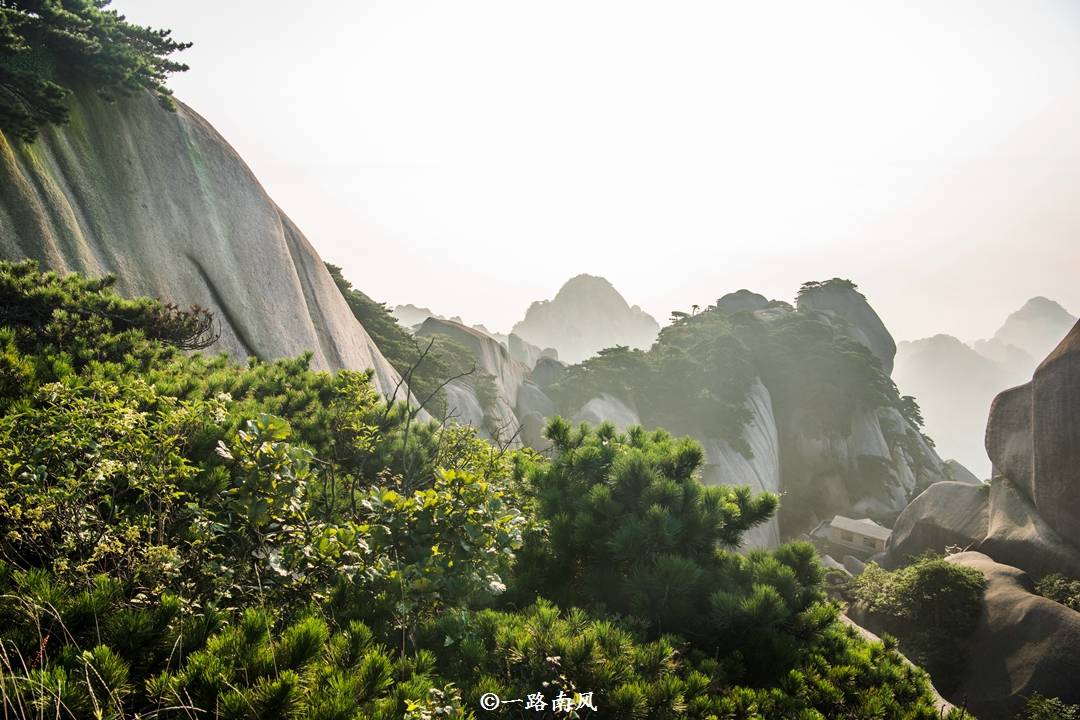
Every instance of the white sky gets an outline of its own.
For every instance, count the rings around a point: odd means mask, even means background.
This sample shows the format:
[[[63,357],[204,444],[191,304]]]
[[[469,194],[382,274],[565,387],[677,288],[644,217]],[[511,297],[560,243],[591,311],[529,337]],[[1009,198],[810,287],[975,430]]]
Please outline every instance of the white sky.
[[[213,0],[115,0],[130,20],[173,28],[176,38],[197,43],[181,57],[193,68],[170,83],[179,97],[209,119],[250,164],[267,189],[321,253],[369,295],[392,304],[410,302],[506,331],[533,300],[551,297],[566,279],[581,272],[604,275],[631,301],[665,321],[670,309],[708,303],[741,286],[790,301],[801,281],[841,276],[856,280],[898,340],[948,332],[966,339],[987,336],[1031,295],[1047,295],[1077,314],[1080,307],[1080,5],[1072,0],[832,0],[779,2],[659,0],[354,0]]]

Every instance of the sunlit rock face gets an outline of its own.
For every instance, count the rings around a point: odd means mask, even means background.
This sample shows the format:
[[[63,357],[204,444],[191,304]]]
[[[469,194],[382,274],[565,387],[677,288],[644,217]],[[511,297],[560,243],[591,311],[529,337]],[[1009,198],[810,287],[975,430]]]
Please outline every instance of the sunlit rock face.
[[[222,332],[217,347],[239,357],[277,358],[312,351],[314,368],[374,368],[376,384],[385,393],[392,392],[399,378],[351,312],[314,249],[300,231],[274,203],[239,156],[207,122],[181,103],[175,113],[166,112],[148,93],[112,105],[84,93],[73,98],[69,125],[44,130],[35,143],[28,145],[0,134],[0,256],[6,259],[34,258],[45,268],[94,276],[115,275],[119,292],[128,296],[147,295],[183,306],[197,304],[213,310]]]
[[[553,299],[535,302],[529,308],[524,319],[513,327],[512,333],[540,348],[554,348],[558,353],[558,358],[569,363],[578,363],[602,349],[619,345],[647,349],[655,339],[660,327],[656,320],[636,306],[631,307],[612,285],[604,278],[587,275],[579,275],[566,282]]]
[[[990,497],[989,487],[958,481],[946,481],[932,485],[915,498],[897,519],[887,546],[888,559],[891,566],[899,566],[926,552],[943,553],[949,547],[968,549],[978,547],[987,534]]]

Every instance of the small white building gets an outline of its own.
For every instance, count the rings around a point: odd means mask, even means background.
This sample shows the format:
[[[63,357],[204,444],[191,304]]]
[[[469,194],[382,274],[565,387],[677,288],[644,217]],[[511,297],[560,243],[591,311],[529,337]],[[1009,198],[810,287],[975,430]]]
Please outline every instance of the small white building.
[[[829,538],[832,543],[864,553],[874,554],[885,550],[886,543],[891,534],[891,530],[880,525],[869,518],[853,519],[838,515],[831,520]]]

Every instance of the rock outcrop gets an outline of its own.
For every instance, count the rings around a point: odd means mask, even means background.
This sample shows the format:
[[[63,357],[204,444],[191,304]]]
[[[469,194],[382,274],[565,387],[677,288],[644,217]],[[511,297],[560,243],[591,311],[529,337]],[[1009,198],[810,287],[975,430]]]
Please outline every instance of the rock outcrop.
[[[572,363],[580,362],[602,349],[619,345],[645,349],[651,345],[660,329],[656,320],[636,306],[631,307],[606,279],[582,274],[566,282],[553,299],[533,303],[527,311],[525,318],[513,326],[512,333],[539,347],[557,349],[559,359]]]
[[[842,320],[846,325],[848,333],[855,339],[870,349],[879,360],[886,373],[891,375],[896,351],[896,344],[884,324],[862,294],[857,291],[853,284],[843,281],[835,280],[804,288],[798,299],[798,310],[815,310]]]
[[[992,461],[995,474],[991,505],[991,528],[986,548],[998,560],[1033,562],[1037,556],[1041,570],[1080,573],[1080,476],[1080,328],[1079,322],[1036,370],[1031,382],[1001,393],[993,403],[986,432],[986,450]]]
[[[597,425],[603,422],[610,422],[620,431],[624,431],[631,426],[640,425],[641,421],[638,413],[621,400],[610,394],[604,393],[586,402],[582,407],[572,418],[573,424],[585,422],[591,425]]]
[[[769,492],[779,494],[781,489],[779,438],[769,391],[758,379],[751,388],[744,403],[751,416],[743,431],[743,437],[751,451],[751,456],[745,456],[725,440],[709,437],[705,427],[702,435],[697,438],[702,445],[705,455],[702,479],[705,484],[747,485],[755,492]],[[775,516],[766,523],[750,530],[744,537],[744,546],[752,548],[773,548],[780,544],[779,520]]]
[[[1027,495],[1006,476],[997,476],[992,481],[989,496],[988,526],[986,536],[977,546],[978,550],[989,555],[999,562],[1015,566],[1038,578],[1054,572],[1080,578],[1080,554],[1074,544],[1057,533],[1039,513]]]
[[[979,485],[983,484],[981,480],[965,466],[955,459],[951,459],[944,462],[948,472],[953,480],[973,485]]]
[[[507,337],[507,345],[512,359],[522,363],[529,369],[533,369],[541,357],[547,357],[558,360],[558,352],[553,348],[546,348],[542,349],[526,341],[516,334],[512,333]]]
[[[448,412],[460,411],[462,416],[453,418],[460,422],[468,415],[468,423],[478,428],[482,437],[504,440],[513,440],[512,444],[520,444],[520,422],[515,410],[519,392],[526,381],[529,372],[525,365],[512,359],[508,349],[493,337],[481,331],[454,321],[432,316],[423,321],[416,333],[418,337],[442,335],[452,338],[470,351],[481,375],[460,380],[453,396],[448,393]],[[494,386],[494,396],[485,402],[477,388],[487,375]],[[481,410],[481,422],[475,422],[476,406]],[[471,392],[472,398],[464,397]]]
[[[1078,323],[1036,370],[1032,383],[1032,446],[1033,498],[1036,509],[1061,536],[1080,543],[1080,325]]]
[[[977,548],[988,534],[990,495],[988,487],[953,481],[946,481],[932,485],[916,497],[898,517],[887,545],[888,565],[894,567],[906,563],[908,559],[930,551],[940,553],[953,546],[964,549]]]
[[[895,408],[885,407],[874,410],[859,410],[852,417],[847,434],[825,433],[795,418],[781,417],[781,439],[786,441],[788,466],[784,473],[784,486],[814,488],[814,495],[805,506],[783,509],[784,514],[798,513],[805,518],[803,524],[809,528],[837,513],[858,517],[868,516],[890,525],[919,489],[950,479],[949,471],[933,449]],[[911,449],[916,449],[919,457],[913,457]]]
[[[1006,720],[1021,710],[1027,697],[1035,693],[1050,697],[1057,697],[1070,704],[1080,703],[1080,685],[1076,681],[1077,670],[1080,666],[1080,614],[1060,604],[1034,594],[1033,583],[1026,573],[1016,568],[1001,564],[980,552],[966,552],[949,556],[949,562],[980,570],[987,580],[978,625],[970,640],[970,659],[954,698],[964,698],[968,709],[981,720]]]
[[[726,294],[717,300],[715,308],[723,314],[728,315],[740,312],[751,312],[764,309],[770,305],[770,301],[764,296],[745,289]]]
[[[520,387],[525,381],[529,371],[523,364],[512,359],[508,349],[494,338],[478,330],[454,321],[441,319],[436,317],[428,317],[417,330],[417,337],[423,337],[438,334],[450,337],[465,346],[472,354],[478,368],[494,378],[500,394],[507,399],[507,403],[512,407]]]
[[[1080,578],[1080,412],[1080,327],[1078,323],[1036,370],[1030,383],[1002,392],[993,402],[986,430],[986,449],[995,469],[988,493],[979,486],[945,482],[933,486],[921,495],[899,516],[890,543],[888,561],[900,564],[904,555],[956,544],[978,550],[949,556],[950,561],[979,569],[988,578],[978,628],[970,641],[971,650],[957,697],[965,696],[969,710],[984,720],[1011,717],[1031,694],[1038,693],[1074,704],[1080,702],[1080,688],[1074,680],[1080,664],[1080,614],[1034,593],[1032,578],[1054,573]]]
[[[148,93],[110,105],[85,92],[71,99],[71,122],[62,127],[45,129],[35,143],[29,145],[0,134],[0,258],[15,260],[31,258],[52,271],[116,276],[118,292],[128,296],[147,295],[184,306],[197,304],[211,309],[220,323],[221,336],[217,347],[237,357],[277,358],[311,351],[315,368],[374,368],[376,384],[384,392],[392,391],[399,378],[353,315],[312,245],[268,196],[241,158],[206,121],[181,103],[175,113],[165,112]]]

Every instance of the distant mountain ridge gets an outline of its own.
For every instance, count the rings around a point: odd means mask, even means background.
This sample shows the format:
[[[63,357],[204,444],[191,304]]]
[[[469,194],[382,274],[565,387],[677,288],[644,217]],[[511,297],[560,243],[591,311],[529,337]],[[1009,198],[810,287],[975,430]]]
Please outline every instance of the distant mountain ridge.
[[[581,274],[568,280],[551,300],[541,300],[531,304],[523,320],[514,325],[512,332],[528,342],[542,348],[550,347],[557,350],[560,359],[571,363],[580,362],[602,349],[619,345],[642,349],[649,348],[660,330],[659,322],[636,305],[631,306],[607,279],[601,277]]]
[[[915,395],[921,406],[928,432],[935,440],[944,456],[956,458],[985,480],[990,474],[990,463],[983,446],[985,420],[993,398],[1002,390],[1027,381],[1041,358],[1048,354],[1069,331],[1077,319],[1058,303],[1044,297],[1034,297],[1008,316],[992,338],[966,343],[951,335],[942,334],[929,338],[899,343],[894,378],[905,392]]]

